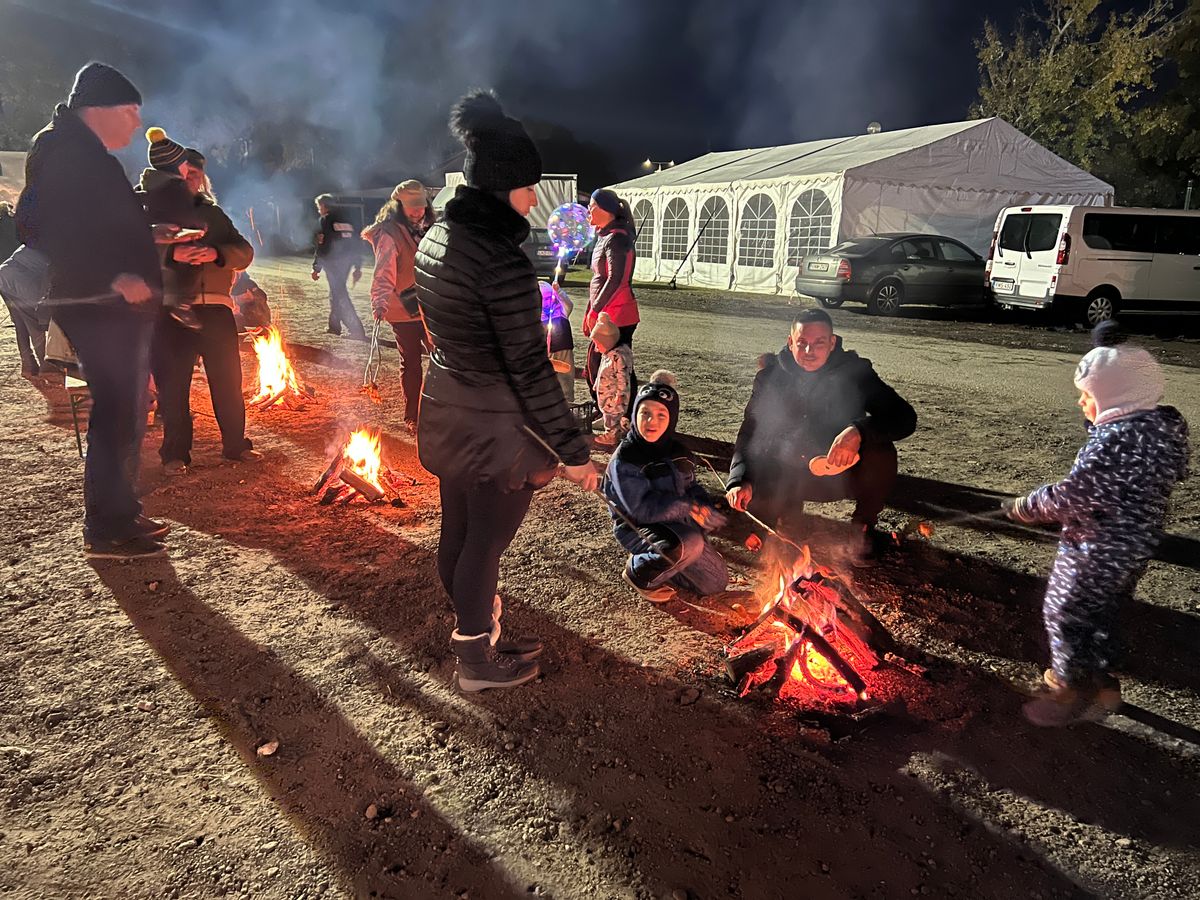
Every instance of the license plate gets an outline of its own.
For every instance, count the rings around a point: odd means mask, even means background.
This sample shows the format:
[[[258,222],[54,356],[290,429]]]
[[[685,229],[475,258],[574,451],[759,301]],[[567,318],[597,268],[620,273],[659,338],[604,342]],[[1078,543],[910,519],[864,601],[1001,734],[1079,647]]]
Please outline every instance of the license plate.
[[[994,279],[992,283],[992,287],[995,292],[1008,294],[1015,292],[1015,282],[1011,280]]]
[[[554,256],[554,252],[551,250],[538,250],[536,254],[540,257],[550,257]]]
[[[806,265],[806,271],[828,271],[828,264],[823,262],[814,262]]]

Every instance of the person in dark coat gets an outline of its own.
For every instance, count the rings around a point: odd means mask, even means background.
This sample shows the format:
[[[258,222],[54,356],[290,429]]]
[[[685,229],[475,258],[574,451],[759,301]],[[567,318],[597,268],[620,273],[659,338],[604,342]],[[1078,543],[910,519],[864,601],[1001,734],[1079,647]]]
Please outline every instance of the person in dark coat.
[[[631,428],[610,460],[602,490],[612,505],[615,538],[631,555],[621,577],[650,602],[661,603],[675,598],[677,588],[691,591],[703,597],[724,591],[728,578],[727,565],[705,536],[725,522],[707,492],[695,477],[695,462],[689,450],[675,438],[680,402],[673,374],[660,370],[640,389],[634,401]]]
[[[19,297],[4,290],[0,282],[0,297],[7,307],[15,330],[22,375],[29,378],[39,375],[44,361],[47,323],[42,323],[34,311],[41,297]],[[8,262],[21,243],[17,235],[16,221],[13,207],[7,202],[0,202],[0,265]]]
[[[166,475],[185,475],[192,461],[193,420],[190,408],[191,385],[197,358],[202,360],[226,459],[245,463],[262,457],[245,435],[246,416],[239,340],[231,290],[238,272],[250,266],[255,252],[217,203],[210,190],[203,155],[191,148],[182,148],[182,179],[176,164],[154,165],[143,172],[138,189],[148,210],[174,209],[174,221],[205,232],[196,242],[168,247],[163,261],[164,311],[156,323],[151,356],[152,369],[158,392],[158,410],[164,431],[159,453]],[[194,326],[179,321],[179,310],[188,310]],[[177,197],[181,187],[185,197]]]
[[[444,220],[434,225],[420,243],[415,267],[419,308],[434,346],[423,387],[418,432],[420,463],[439,478],[442,515],[437,571],[452,601],[458,621],[450,642],[458,661],[456,681],[462,691],[520,685],[538,676],[538,642],[505,640],[500,637],[501,600],[496,593],[500,558],[523,520],[535,490],[549,482],[561,461],[568,477],[589,491],[597,489],[599,473],[590,460],[586,441],[575,424],[549,358],[541,318],[541,297],[534,268],[520,247],[531,229],[526,216],[536,202],[534,186],[542,178],[541,156],[519,122],[506,116],[492,93],[478,90],[461,99],[452,112],[451,128],[466,146],[465,180],[446,207]]]
[[[639,307],[631,285],[636,258],[634,247],[635,229],[629,205],[610,189],[599,189],[592,194],[588,209],[589,220],[597,232],[592,254],[593,273],[589,286],[589,299],[582,325],[585,336],[590,336],[601,312],[605,312],[620,331],[616,346],[632,346],[633,335],[640,321]],[[586,368],[587,383],[595,401],[596,397],[594,386],[604,352],[593,343],[589,344]],[[637,387],[636,375],[631,371],[631,402]]]
[[[50,123],[34,138],[26,163],[26,183],[18,205],[18,230],[24,242],[47,257],[51,281],[46,303],[76,351],[92,397],[84,480],[84,541],[88,557],[119,558],[162,555],[164,546],[153,538],[165,536],[168,527],[144,517],[133,487],[145,419],[150,337],[162,290],[159,259],[149,221],[122,168],[110,151],[126,147],[140,124],[141,94],[124,75],[103,63],[90,63],[79,71],[67,102],[56,107]]]
[[[728,483],[727,501],[736,509],[749,511],[770,524],[796,524],[805,502],[854,498],[856,505],[852,520],[857,529],[852,554],[856,564],[870,564],[874,557],[874,525],[895,482],[898,467],[895,443],[915,432],[916,414],[910,404],[880,378],[869,361],[844,348],[828,314],[820,309],[805,310],[794,320],[787,346],[775,356],[767,357],[755,380],[736,441]],[[818,476],[809,469],[810,460],[824,456],[840,474]]]
[[[422,375],[422,354],[426,337],[417,302],[415,282],[415,262],[418,243],[434,221],[434,214],[423,185],[418,180],[408,180],[396,186],[388,203],[381,208],[374,223],[361,233],[373,249],[376,260],[370,289],[374,319],[389,323],[395,336],[401,363],[401,382],[405,405],[404,420],[406,431],[416,433]]]
[[[319,280],[321,272],[325,272],[330,294],[330,311],[327,333],[341,335],[344,326],[352,337],[359,340],[367,340],[365,328],[353,304],[346,284],[349,277],[356,286],[362,275],[361,244],[353,224],[333,207],[333,196],[323,193],[314,199],[320,218],[319,230],[316,237],[316,248],[312,265],[312,280]]]
[[[1118,632],[1121,609],[1132,603],[1134,590],[1161,539],[1169,498],[1176,484],[1187,476],[1189,452],[1187,423],[1176,408],[1160,404],[1164,387],[1162,369],[1147,350],[1120,342],[1096,347],[1080,360],[1073,380],[1080,393],[1079,404],[1089,424],[1088,437],[1066,477],[1006,504],[1009,516],[1017,522],[1061,525],[1061,536],[1042,607],[1053,666],[1044,673],[1048,694],[1025,704],[1024,715],[1036,725],[1054,727],[1115,711],[1121,704],[1120,685],[1112,673],[1119,660]]]

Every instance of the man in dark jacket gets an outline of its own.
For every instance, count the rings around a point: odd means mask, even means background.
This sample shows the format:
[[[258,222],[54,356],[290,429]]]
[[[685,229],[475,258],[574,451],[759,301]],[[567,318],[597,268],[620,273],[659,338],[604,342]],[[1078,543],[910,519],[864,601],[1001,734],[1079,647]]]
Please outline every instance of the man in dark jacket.
[[[316,249],[312,266],[312,279],[318,281],[321,271],[325,272],[330,294],[330,313],[327,332],[340,336],[344,324],[351,337],[366,341],[366,333],[361,320],[352,303],[346,283],[352,272],[353,284],[357,284],[361,276],[362,245],[355,227],[333,208],[331,195],[323,194],[314,199],[320,218],[320,229],[316,238]]]
[[[161,292],[159,261],[150,224],[119,162],[108,152],[126,146],[140,125],[141,94],[119,71],[100,63],[90,63],[79,71],[67,102],[56,107],[51,121],[34,139],[27,159],[26,184],[18,206],[18,229],[25,242],[48,258],[51,281],[47,304],[76,351],[92,397],[84,487],[84,539],[87,555],[106,559],[162,555],[166,526],[143,517],[133,484],[144,426],[150,335]]]
[[[770,358],[758,373],[736,442],[728,485],[728,499],[734,509],[749,510],[770,524],[796,519],[806,500],[826,501],[853,498],[857,503],[852,519],[858,531],[853,552],[858,563],[869,563],[874,555],[874,525],[896,480],[897,466],[896,442],[914,433],[917,417],[911,405],[877,375],[869,361],[843,348],[827,312],[815,308],[801,313],[793,323],[787,347]],[[809,461],[824,456],[837,474],[817,475],[809,468]]]

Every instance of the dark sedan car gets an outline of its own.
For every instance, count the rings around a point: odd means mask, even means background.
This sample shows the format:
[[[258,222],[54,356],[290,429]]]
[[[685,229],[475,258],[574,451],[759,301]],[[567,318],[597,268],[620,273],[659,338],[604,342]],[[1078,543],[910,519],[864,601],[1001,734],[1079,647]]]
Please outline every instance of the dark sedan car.
[[[530,234],[522,244],[522,249],[533,264],[538,276],[549,277],[553,275],[558,263],[556,252],[553,244],[545,228],[532,228]]]
[[[847,240],[823,254],[802,259],[795,284],[797,293],[814,297],[826,308],[839,308],[846,300],[865,302],[871,314],[893,316],[902,304],[982,304],[987,300],[983,258],[959,241],[938,235],[889,233]]]

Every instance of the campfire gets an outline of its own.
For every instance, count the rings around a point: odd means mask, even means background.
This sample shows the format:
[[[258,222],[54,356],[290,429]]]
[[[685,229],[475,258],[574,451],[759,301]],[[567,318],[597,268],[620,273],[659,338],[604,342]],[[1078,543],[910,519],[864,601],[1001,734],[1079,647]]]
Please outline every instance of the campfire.
[[[742,697],[754,691],[773,697],[867,700],[868,689],[861,672],[878,667],[881,654],[891,648],[891,636],[855,595],[848,582],[832,570],[814,563],[807,546],[791,565],[779,565],[768,581],[775,590],[768,596],[757,619],[724,649],[727,674]]]
[[[320,505],[330,505],[336,502],[347,504],[360,496],[369,503],[389,502],[396,507],[407,506],[399,491],[402,486],[414,486],[419,483],[416,479],[386,465],[383,460],[380,431],[361,427],[352,432],[335,451],[329,464],[310,492],[314,495],[320,494]]]
[[[248,406],[264,409],[279,405],[295,408],[314,395],[313,391],[300,383],[283,347],[282,337],[278,329],[272,325],[253,338],[253,345],[258,361],[259,388],[257,394],[248,401]]]

